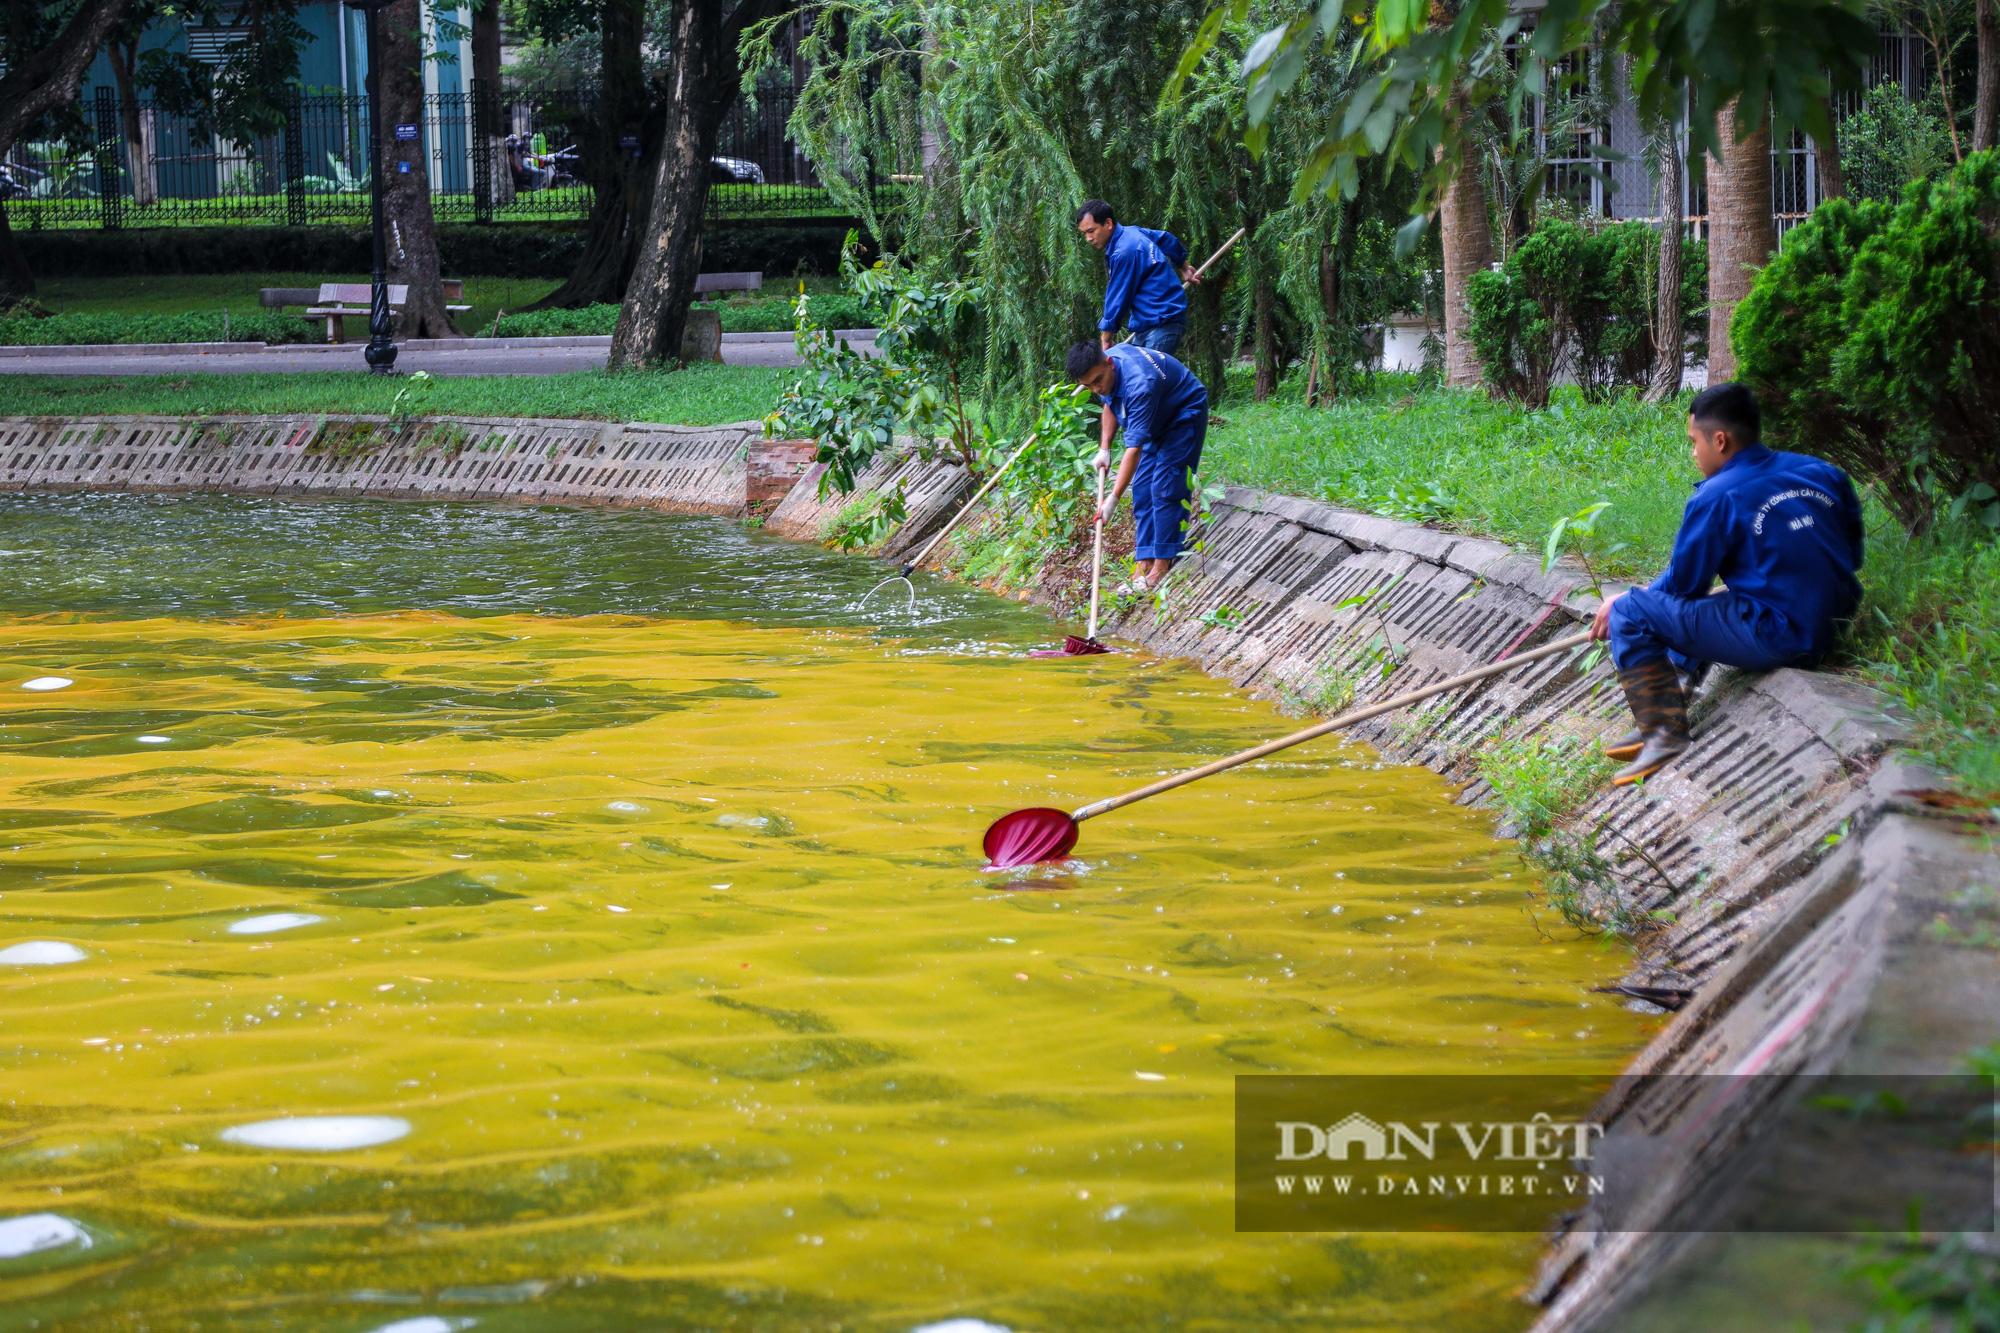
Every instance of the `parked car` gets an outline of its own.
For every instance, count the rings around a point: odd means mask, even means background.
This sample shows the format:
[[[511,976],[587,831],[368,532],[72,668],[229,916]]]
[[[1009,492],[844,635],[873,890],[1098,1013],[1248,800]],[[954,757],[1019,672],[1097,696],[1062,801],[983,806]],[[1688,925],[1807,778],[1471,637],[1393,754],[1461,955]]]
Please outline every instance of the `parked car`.
[[[751,184],[762,185],[766,183],[764,172],[758,164],[739,158],[719,156],[711,158],[711,184]]]

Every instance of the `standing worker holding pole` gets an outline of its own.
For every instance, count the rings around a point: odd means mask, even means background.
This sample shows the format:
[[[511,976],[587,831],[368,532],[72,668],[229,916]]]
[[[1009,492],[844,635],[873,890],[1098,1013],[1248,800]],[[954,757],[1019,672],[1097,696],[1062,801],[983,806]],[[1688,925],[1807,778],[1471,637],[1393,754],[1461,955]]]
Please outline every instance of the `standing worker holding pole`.
[[[1085,202],[1077,212],[1077,228],[1090,245],[1104,252],[1107,265],[1107,281],[1099,327],[1101,348],[1113,347],[1119,327],[1130,325],[1132,344],[1172,356],[1185,336],[1187,315],[1186,288],[1200,280],[1181,241],[1170,233],[1117,223],[1112,205],[1100,198]],[[1105,470],[1116,425],[1109,407],[1102,412],[1098,470]]]

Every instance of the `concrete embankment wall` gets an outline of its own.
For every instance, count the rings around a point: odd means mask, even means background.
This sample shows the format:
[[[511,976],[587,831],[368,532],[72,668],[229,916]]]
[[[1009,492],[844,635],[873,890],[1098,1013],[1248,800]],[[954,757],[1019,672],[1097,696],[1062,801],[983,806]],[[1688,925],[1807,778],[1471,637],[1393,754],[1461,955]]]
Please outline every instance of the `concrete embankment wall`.
[[[1638,791],[1603,792],[1578,814],[1630,908],[1656,924],[1624,986],[1675,1013],[1630,1072],[1941,1071],[2000,1026],[2000,954],[1954,946],[1937,919],[1974,938],[1991,901],[1965,890],[1999,881],[2000,866],[1910,794],[1934,784],[1888,752],[1900,729],[1873,690],[1836,675],[1788,670],[1757,676],[1723,671],[1707,683],[1695,706],[1695,749]],[[1576,631],[1598,603],[1581,570],[1541,564],[1506,547],[1294,498],[1233,489],[1201,521],[1167,597],[1116,610],[1105,632],[1198,664],[1256,693],[1310,706],[1388,697]],[[707,428],[468,418],[400,425],[377,418],[0,420],[0,490],[179,490],[619,504],[715,514],[763,514],[769,530],[815,540],[849,499],[820,500],[808,446],[761,441],[756,423]],[[1478,765],[1482,749],[1502,736],[1595,736],[1626,723],[1622,698],[1602,658],[1582,653],[1545,660],[1356,729],[1391,757],[1424,764],[1461,783],[1467,803],[1490,796]],[[1603,1329],[1675,1256],[1674,1236],[1589,1232],[1586,1216],[1555,1237],[1531,1296],[1545,1306],[1538,1333]],[[909,516],[884,553],[906,559],[972,491],[963,468],[907,456],[881,458],[860,478],[865,492],[903,491]],[[1746,1099],[1702,1120],[1687,1167],[1663,1174],[1648,1205],[1658,1217],[1735,1168],[1767,1109]],[[1629,1098],[1615,1108],[1671,1128],[1676,1112]]]

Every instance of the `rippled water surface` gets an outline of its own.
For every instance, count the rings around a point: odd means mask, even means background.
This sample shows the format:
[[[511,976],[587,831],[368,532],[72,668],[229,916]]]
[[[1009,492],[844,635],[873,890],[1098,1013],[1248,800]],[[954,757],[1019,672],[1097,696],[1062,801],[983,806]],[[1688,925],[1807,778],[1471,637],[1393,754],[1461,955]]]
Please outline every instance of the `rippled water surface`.
[[[1617,956],[1537,932],[1514,853],[1427,771],[1380,766],[1364,748],[1315,747],[1092,822],[1071,865],[1031,877],[982,874],[976,840],[989,819],[1018,804],[1076,805],[1290,729],[1282,716],[1185,667],[1132,653],[1059,662],[1023,659],[1067,627],[966,588],[924,581],[918,612],[849,609],[883,570],[713,519],[463,506],[146,497],[0,498],[0,1327],[55,1329],[899,1330],[974,1316],[1013,1330],[1518,1329],[1533,1237],[1236,1235],[1230,1207],[1231,1079],[1258,1072],[1612,1071],[1645,1037],[1645,1021],[1588,989],[1618,971]]]

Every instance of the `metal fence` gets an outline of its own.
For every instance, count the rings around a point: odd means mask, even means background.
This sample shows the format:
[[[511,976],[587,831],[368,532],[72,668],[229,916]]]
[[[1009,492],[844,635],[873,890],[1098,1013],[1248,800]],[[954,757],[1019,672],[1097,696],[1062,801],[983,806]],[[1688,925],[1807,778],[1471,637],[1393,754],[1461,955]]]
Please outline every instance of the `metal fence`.
[[[102,86],[80,108],[88,133],[81,139],[17,142],[0,165],[0,192],[13,227],[26,230],[204,225],[364,225],[368,217],[371,170],[366,97],[299,96],[290,103],[282,130],[242,144],[205,131],[190,118],[142,101],[127,105]],[[594,107],[585,97],[488,95],[475,86],[471,92],[428,95],[418,130],[429,174],[434,211],[440,221],[485,222],[577,220],[590,214],[594,189],[582,176],[577,145]],[[846,215],[785,130],[797,93],[779,87],[747,95],[725,117],[713,163],[707,214],[714,221]]]

